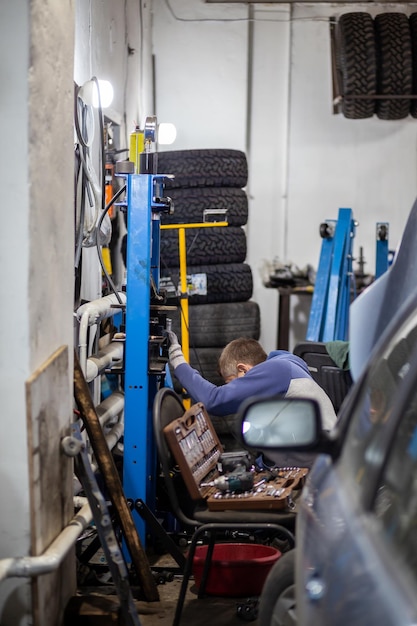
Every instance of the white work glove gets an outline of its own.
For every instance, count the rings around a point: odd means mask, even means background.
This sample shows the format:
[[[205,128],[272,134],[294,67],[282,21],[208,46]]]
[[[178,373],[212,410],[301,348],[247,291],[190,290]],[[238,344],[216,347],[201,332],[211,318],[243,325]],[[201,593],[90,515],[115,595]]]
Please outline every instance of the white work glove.
[[[187,362],[183,354],[181,346],[175,333],[171,331],[167,331],[167,335],[170,342],[170,346],[168,351],[169,359],[171,365],[174,370],[181,364]]]

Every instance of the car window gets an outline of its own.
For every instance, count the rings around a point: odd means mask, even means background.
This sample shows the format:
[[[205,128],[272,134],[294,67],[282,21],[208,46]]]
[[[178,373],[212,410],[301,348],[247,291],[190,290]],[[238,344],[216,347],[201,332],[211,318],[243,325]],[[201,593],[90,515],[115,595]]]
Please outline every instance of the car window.
[[[400,553],[413,571],[417,577],[417,391],[413,391],[412,396],[406,403],[407,408],[402,415],[393,437],[388,457],[383,469],[376,494],[374,509],[377,516],[381,521],[387,540],[393,544],[396,551]]]
[[[355,483],[360,485],[367,479],[370,467],[378,466],[382,463],[381,459],[383,440],[391,418],[395,393],[399,385],[405,377],[410,367],[410,360],[417,344],[417,315],[413,315],[402,324],[380,354],[378,359],[374,359],[363,381],[354,405],[340,464],[345,475],[352,477]]]

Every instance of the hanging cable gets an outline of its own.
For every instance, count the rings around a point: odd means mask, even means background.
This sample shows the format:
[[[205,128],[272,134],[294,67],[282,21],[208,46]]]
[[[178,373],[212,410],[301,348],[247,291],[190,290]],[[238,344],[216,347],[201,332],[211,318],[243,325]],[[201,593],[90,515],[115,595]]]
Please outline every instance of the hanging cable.
[[[102,269],[108,284],[111,289],[115,295],[120,305],[123,303],[110,275],[109,274],[105,265],[102,254],[101,245],[97,239],[96,244],[97,252],[100,263]],[[102,222],[110,209],[117,200],[126,190],[126,185],[125,185],[119,189],[110,201],[105,207],[99,220],[98,225],[98,231],[100,230]]]

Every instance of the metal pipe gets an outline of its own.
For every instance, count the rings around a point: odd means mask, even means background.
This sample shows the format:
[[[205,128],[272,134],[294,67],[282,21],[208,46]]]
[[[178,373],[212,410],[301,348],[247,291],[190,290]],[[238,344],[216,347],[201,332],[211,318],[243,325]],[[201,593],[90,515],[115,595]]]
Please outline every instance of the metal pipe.
[[[117,292],[120,298],[120,302],[115,294],[111,294],[99,299],[94,300],[84,304],[77,309],[76,314],[77,318],[80,322],[79,337],[78,343],[80,364],[84,375],[86,374],[87,360],[87,331],[89,326],[99,323],[101,320],[114,315],[120,311],[120,303],[126,304],[126,292]]]
[[[113,449],[121,438],[124,432],[124,426],[123,422],[117,422],[111,430],[106,436],[106,441],[108,446],[110,450]]]
[[[124,393],[117,391],[115,391],[96,407],[96,411],[101,425],[103,426],[109,421],[119,416],[119,415],[124,409]]]
[[[89,324],[92,325],[97,323],[106,318],[114,315],[120,311],[119,302],[114,293],[106,296],[86,303],[78,308],[76,314],[79,320],[82,317],[84,313],[88,312],[89,318]],[[126,304],[126,292],[119,292],[119,296],[121,297],[122,304]]]
[[[60,565],[78,538],[81,533],[92,522],[92,512],[89,504],[87,502],[81,509],[61,532],[42,555],[0,559],[0,582],[6,578],[17,577],[32,577],[46,574],[56,570]]]
[[[97,353],[87,358],[86,365],[86,372],[84,372],[87,382],[91,382],[93,380],[107,368],[111,366],[113,362],[122,360],[124,351],[124,342],[120,341],[112,341]]]
[[[124,423],[119,421],[105,437],[107,444],[111,451],[122,437],[124,432]],[[78,478],[75,475],[73,478],[73,491],[75,497],[83,488]],[[94,473],[97,471],[98,467],[94,462],[91,462],[91,468]]]
[[[102,427],[110,420],[115,417],[120,415],[124,409],[124,394],[121,392],[114,392],[99,405],[97,406],[96,410],[100,423]],[[124,423],[121,416],[110,432],[105,435],[107,444],[110,450],[114,448],[123,435],[124,431]],[[79,480],[74,475],[73,482],[73,487],[74,495],[78,494],[82,489],[82,486]],[[91,462],[91,465],[93,472],[97,471],[97,465]]]

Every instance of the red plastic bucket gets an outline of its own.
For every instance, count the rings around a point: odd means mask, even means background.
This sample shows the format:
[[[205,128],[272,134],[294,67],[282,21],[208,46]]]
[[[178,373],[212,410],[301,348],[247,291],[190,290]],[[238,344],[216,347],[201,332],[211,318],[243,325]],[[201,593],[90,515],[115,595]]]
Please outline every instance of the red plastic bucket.
[[[213,556],[205,592],[210,595],[227,596],[255,596],[260,595],[265,580],[271,568],[280,557],[282,553],[274,547],[257,544],[233,543],[219,543],[214,546]],[[200,585],[208,547],[205,545],[196,547],[193,563],[193,572],[197,589]]]

